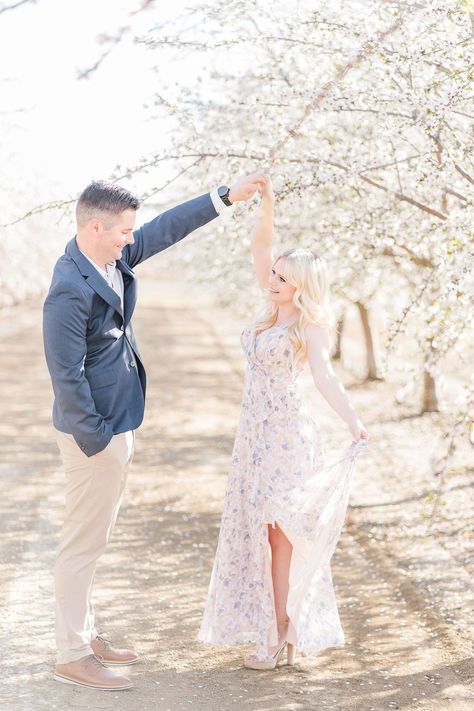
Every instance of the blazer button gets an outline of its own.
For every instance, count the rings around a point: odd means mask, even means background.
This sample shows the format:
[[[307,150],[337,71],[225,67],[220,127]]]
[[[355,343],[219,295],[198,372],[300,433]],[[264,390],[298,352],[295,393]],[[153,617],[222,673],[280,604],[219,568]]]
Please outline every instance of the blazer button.
[[[136,365],[135,361],[130,361],[130,367],[135,368],[136,366]]]

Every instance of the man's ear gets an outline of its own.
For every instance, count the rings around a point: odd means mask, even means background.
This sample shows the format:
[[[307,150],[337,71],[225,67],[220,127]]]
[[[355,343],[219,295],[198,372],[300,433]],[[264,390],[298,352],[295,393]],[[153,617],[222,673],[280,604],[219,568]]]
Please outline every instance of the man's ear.
[[[89,226],[90,230],[93,234],[98,235],[104,230],[104,226],[102,222],[98,219],[96,218],[92,218],[89,222]]]

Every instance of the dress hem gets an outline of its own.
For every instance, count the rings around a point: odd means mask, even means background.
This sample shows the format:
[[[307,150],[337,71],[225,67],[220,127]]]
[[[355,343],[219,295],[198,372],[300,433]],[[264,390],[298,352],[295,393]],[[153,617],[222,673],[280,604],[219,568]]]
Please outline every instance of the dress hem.
[[[207,646],[225,647],[229,647],[254,645],[258,645],[259,643],[257,639],[248,639],[236,641],[219,641],[205,640],[198,636],[194,639]],[[330,649],[345,646],[346,642],[344,638],[342,641],[339,641],[320,647],[314,645],[300,646],[296,645],[297,651],[306,654],[314,654]]]

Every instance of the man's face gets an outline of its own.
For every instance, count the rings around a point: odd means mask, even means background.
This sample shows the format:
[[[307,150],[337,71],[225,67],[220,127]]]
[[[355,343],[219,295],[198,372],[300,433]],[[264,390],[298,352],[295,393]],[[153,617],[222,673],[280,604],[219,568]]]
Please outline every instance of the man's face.
[[[128,244],[133,244],[134,240],[132,232],[134,228],[136,216],[136,211],[132,209],[128,209],[117,215],[112,215],[107,222],[98,221],[101,227],[97,232],[97,246],[105,263],[121,259],[123,248]]]

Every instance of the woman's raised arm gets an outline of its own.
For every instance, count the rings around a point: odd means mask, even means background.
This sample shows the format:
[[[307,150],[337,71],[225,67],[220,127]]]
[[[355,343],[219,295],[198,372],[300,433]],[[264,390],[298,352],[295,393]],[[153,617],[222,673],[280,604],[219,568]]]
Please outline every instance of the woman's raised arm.
[[[273,240],[273,227],[274,205],[275,200],[271,180],[269,176],[265,176],[266,180],[266,184],[260,187],[261,200],[254,229],[252,234],[251,245],[251,251],[256,274],[259,285],[263,288],[267,288],[273,262],[272,242]]]

